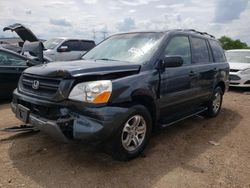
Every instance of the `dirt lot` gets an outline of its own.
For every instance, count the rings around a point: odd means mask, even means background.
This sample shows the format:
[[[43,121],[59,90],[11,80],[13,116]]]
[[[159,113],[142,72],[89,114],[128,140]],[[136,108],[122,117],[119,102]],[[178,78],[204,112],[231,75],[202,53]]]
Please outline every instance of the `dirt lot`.
[[[17,134],[0,133],[0,187],[192,187],[250,187],[250,96],[248,92],[240,90],[234,90],[229,92],[225,95],[222,112],[216,119],[203,119],[196,117],[186,120],[174,126],[166,128],[162,133],[154,134],[149,146],[145,152],[145,156],[126,163],[115,161],[108,156],[91,147],[77,144],[70,145],[57,143],[47,136],[41,133]],[[18,125],[19,123],[11,112],[8,104],[0,104],[0,127]],[[215,141],[215,145],[208,142]]]

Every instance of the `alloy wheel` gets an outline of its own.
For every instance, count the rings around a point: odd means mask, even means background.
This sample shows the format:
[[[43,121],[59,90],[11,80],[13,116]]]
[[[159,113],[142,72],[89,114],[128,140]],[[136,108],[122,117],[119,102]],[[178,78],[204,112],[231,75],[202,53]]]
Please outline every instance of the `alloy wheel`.
[[[143,142],[145,138],[147,129],[146,122],[142,116],[140,115],[134,115],[126,122],[122,132],[121,138],[123,147],[127,150],[127,151],[132,152],[139,148]]]
[[[214,97],[213,104],[213,109],[214,113],[217,113],[219,111],[221,103],[221,96],[220,92],[216,92]]]

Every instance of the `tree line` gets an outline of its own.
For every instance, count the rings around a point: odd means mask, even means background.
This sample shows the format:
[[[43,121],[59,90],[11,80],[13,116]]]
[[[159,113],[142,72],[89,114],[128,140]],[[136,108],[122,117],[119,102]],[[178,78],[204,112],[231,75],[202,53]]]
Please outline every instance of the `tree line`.
[[[246,44],[248,43],[243,42],[240,40],[239,39],[235,40],[227,36],[223,36],[218,39],[220,42],[224,50],[237,49],[250,49],[250,47]]]

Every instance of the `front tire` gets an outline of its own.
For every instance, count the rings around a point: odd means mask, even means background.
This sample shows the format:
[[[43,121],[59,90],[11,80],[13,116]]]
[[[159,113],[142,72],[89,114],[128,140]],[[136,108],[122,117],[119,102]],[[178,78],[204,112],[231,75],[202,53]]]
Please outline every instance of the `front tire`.
[[[123,123],[119,128],[119,129],[112,142],[111,154],[114,159],[121,161],[125,161],[130,160],[136,157],[141,154],[144,150],[149,140],[151,134],[152,120],[151,116],[148,110],[142,105],[136,105],[132,107],[132,111],[131,112]]]
[[[220,112],[223,99],[223,92],[221,88],[220,87],[216,87],[209,102],[208,103],[207,108],[208,108],[205,114],[205,116],[210,117],[216,117],[219,113]]]

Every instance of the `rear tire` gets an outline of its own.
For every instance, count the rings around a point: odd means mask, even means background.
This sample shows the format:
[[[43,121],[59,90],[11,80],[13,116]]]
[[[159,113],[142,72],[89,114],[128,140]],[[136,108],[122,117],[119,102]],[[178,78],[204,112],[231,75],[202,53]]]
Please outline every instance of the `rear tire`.
[[[214,90],[214,91],[210,100],[208,103],[207,108],[208,108],[205,113],[205,116],[208,117],[216,117],[219,113],[220,112],[223,99],[223,92],[221,88],[220,87],[216,87]]]
[[[125,161],[130,160],[140,155],[144,150],[149,140],[151,134],[152,120],[151,116],[148,110],[142,105],[136,105],[132,107],[132,111],[131,112],[126,119],[119,128],[117,133],[111,142],[111,154],[114,159],[121,161]]]

